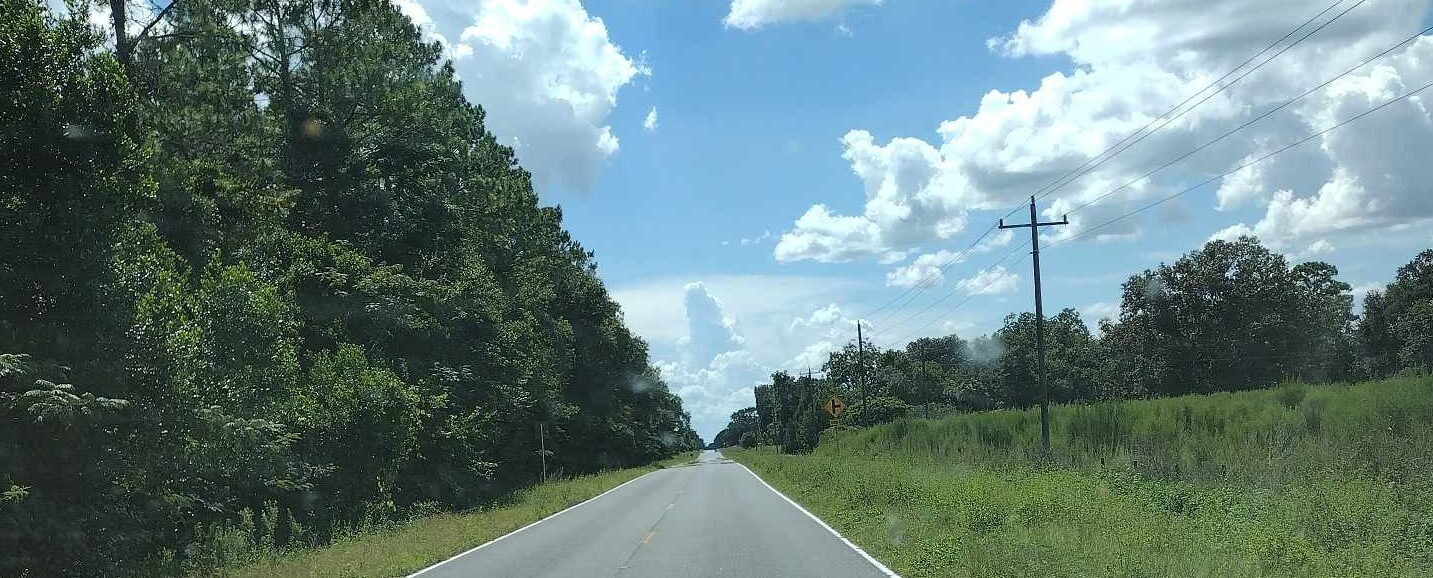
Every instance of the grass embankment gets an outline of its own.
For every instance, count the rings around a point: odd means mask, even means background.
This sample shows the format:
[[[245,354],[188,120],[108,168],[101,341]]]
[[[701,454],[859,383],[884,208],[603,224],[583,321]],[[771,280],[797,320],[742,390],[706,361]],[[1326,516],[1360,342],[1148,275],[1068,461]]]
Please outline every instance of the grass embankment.
[[[569,479],[550,481],[516,493],[496,507],[463,514],[437,514],[412,521],[387,530],[354,534],[322,548],[299,550],[280,554],[240,567],[222,570],[216,575],[231,578],[303,577],[308,578],[390,578],[406,575],[593,497],[618,485],[659,468],[685,464],[693,461],[698,453],[689,452],[651,466],[619,470]]]
[[[1053,408],[1052,459],[1039,460],[1037,411],[1003,411],[956,416],[936,421],[912,419],[828,437],[811,456],[782,456],[768,449],[725,452],[798,501],[904,576],[1433,576],[1433,377],[1421,376],[1350,386],[1284,386],[1270,390]]]

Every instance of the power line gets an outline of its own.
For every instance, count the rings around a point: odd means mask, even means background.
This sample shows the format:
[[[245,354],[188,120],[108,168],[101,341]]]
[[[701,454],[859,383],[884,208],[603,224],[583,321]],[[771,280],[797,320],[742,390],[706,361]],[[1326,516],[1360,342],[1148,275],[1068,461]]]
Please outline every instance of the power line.
[[[1272,55],[1247,70],[1226,84],[1221,84],[1231,76],[1343,3],[1344,0],[1337,0],[1258,52],[1228,71],[1224,75],[1192,94],[1174,107],[1149,122],[1096,156],[1048,184],[1036,193],[1036,199],[1049,195],[1128,149],[1235,84],[1333,23],[1367,1],[1359,0],[1285,46]],[[1373,57],[1334,77],[1296,97],[1285,102],[1211,141],[1207,142],[1128,183],[1086,202],[1070,212],[1085,208],[1151,175],[1191,156],[1301,99],[1402,46],[1433,30],[1429,27]],[[872,313],[878,312],[903,299],[904,303],[898,306],[897,310],[913,301],[917,293],[934,284],[940,277],[933,271],[927,278],[904,292],[895,299],[886,303]],[[938,269],[942,274],[952,265],[963,260],[970,250],[991,232],[994,228],[985,230],[971,245],[954,256]],[[895,324],[899,326],[907,323],[950,297],[950,293],[916,313]],[[1055,242],[1050,248],[1058,247],[1067,241],[1084,236],[1087,232],[1082,232],[1064,240]],[[1096,228],[1106,226],[1131,215],[1126,215],[1101,224]],[[971,294],[951,310],[957,309],[973,298]],[[1024,206],[1023,204],[1012,209],[1004,216],[1009,217]],[[997,265],[1008,259],[1013,252],[998,260]],[[933,323],[933,319],[915,332],[917,333]],[[1189,103],[1201,95],[1205,96],[1186,108]],[[1222,175],[1194,187],[1198,187],[1218,179]],[[1140,213],[1154,205],[1135,211]],[[887,314],[883,321],[889,320],[892,314]],[[993,277],[986,286],[994,282]],[[1217,89],[1206,94],[1211,88]],[[1337,128],[1346,122],[1329,129]],[[1312,135],[1310,140],[1319,135]],[[1168,198],[1159,202],[1167,202]]]
[[[1276,47],[1345,1],[1337,0],[1322,10],[1199,90],[1191,94],[1178,104],[1153,119],[1102,152],[1047,184],[1035,193],[1037,200],[1052,193],[1091,171],[1169,124],[1233,85],[1338,19],[1367,0],[1360,0],[1287,46],[1227,84],[1219,84],[1252,62]],[[861,317],[871,317],[896,303],[904,300],[896,309],[904,307],[914,300],[917,294],[935,285],[945,272],[954,264],[964,261],[970,251],[997,228],[992,225],[980,234],[970,245],[958,252],[916,284],[906,288],[901,294]],[[1210,89],[1218,88],[1185,110],[1186,105]],[[1023,203],[1014,207],[1001,218],[1009,217],[1024,207]],[[1157,123],[1164,119],[1163,123],[1149,130]],[[883,320],[889,320],[889,313]]]
[[[958,252],[940,266],[937,271],[932,272],[916,284],[908,287],[897,297],[865,315],[861,318],[871,317],[900,300],[905,299],[905,303],[897,306],[897,310],[913,301],[918,293],[936,284],[946,270],[955,264],[963,261],[974,248],[992,232],[996,230],[996,226],[991,225],[962,250]],[[882,322],[889,320],[889,315],[883,317]]]
[[[1366,1],[1360,0],[1281,49],[1270,57],[1250,68],[1228,83],[1221,86],[1219,84],[1239,70],[1315,21],[1344,1],[1338,0],[1217,79],[1189,96],[1183,101],[1104,151],[1036,193],[1037,201],[1089,173],[1115,156],[1132,147],[1227,89],[1342,17]],[[1180,110],[1193,99],[1217,86],[1217,88],[1186,109]],[[1017,207],[1004,216],[1008,217],[1021,207]],[[1147,132],[1143,132],[1162,120],[1160,124]],[[1179,114],[1169,115],[1177,110]]]
[[[1372,62],[1402,47],[1433,30],[1433,26],[1429,26],[1383,51],[1336,75],[1292,98],[1288,99],[1259,115],[1209,141],[1202,144],[1187,152],[1175,157],[1155,168],[1066,212],[1073,213],[1088,207],[1151,176],[1156,173],[1177,163],[1272,115],[1282,109],[1328,86],[1334,82],[1354,72]]]
[[[775,370],[778,372],[782,372],[799,377],[811,374],[822,374],[826,373],[826,369],[817,369],[813,370],[807,367],[807,370],[785,370],[787,369]],[[866,320],[858,320],[858,324],[863,322],[868,329],[876,329],[876,333],[881,331],[876,327],[872,323]],[[869,342],[879,349],[879,345],[877,345],[875,339],[872,338],[869,331],[865,336],[865,341]],[[830,354],[835,353],[835,351],[827,351],[828,359]],[[846,342],[848,345],[850,342]]]
[[[992,276],[979,286],[972,289],[968,288],[966,297],[949,310],[955,311],[1000,279]],[[924,308],[893,326],[898,327],[913,320],[958,293],[959,287],[947,293],[939,299],[929,304]],[[993,264],[977,271],[976,275],[992,270],[1001,265],[1024,247],[1029,245],[1028,240],[1014,247],[997,261]],[[903,342],[933,324],[940,317],[932,317],[930,321],[913,331],[908,333],[893,341],[897,343]]]
[[[1128,212],[1051,244],[1046,250],[1053,249],[1088,236],[1098,230],[1143,212],[1212,183],[1237,172],[1288,151],[1418,94],[1433,87],[1433,81],[1416,88],[1326,128],[1308,135],[1296,141],[1225,171],[1133,211]],[[968,292],[966,298],[956,304],[950,311],[958,309],[999,279],[992,277],[980,286]],[[1017,252],[1031,243],[1027,241],[1016,246],[995,263],[979,270],[977,274],[993,270],[1001,265]],[[891,327],[897,327],[909,322],[955,294],[959,289],[953,291]],[[938,317],[932,317],[929,322],[893,341],[897,343],[905,341],[931,325]],[[1433,31],[1433,26],[1359,65],[1355,69],[1386,54],[1428,31]],[[1320,88],[1355,70],[1351,69],[1314,89]],[[881,329],[877,333],[890,335]]]
[[[1052,249],[1089,235],[1095,231],[1143,212],[1221,179],[1225,177],[1320,137],[1339,128],[1370,115],[1391,105],[1406,99],[1433,87],[1433,81],[1418,88],[1401,95],[1329,127],[1309,135],[1299,140],[1252,160],[1243,163],[1231,169],[1137,209],[1126,213],[1054,243],[1048,249]]]

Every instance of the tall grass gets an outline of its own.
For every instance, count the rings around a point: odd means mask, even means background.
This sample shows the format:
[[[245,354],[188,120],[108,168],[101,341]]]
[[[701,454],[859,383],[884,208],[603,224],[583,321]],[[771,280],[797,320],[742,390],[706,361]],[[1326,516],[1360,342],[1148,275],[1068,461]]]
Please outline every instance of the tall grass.
[[[1056,466],[1126,470],[1159,479],[1242,481],[1271,486],[1306,478],[1316,472],[1332,470],[1403,483],[1433,473],[1433,375],[1411,375],[1385,381],[1356,385],[1284,385],[1266,390],[1052,407],[1051,462]],[[816,454],[892,456],[936,462],[992,466],[1040,464],[1038,410],[961,414],[938,420],[906,419],[863,430],[833,432],[822,440]]]
[[[1040,452],[1037,411],[1002,411],[952,416],[937,420],[908,419],[860,431],[831,432],[811,456],[784,456],[769,452],[727,451],[905,576],[1433,576],[1433,376],[1408,376],[1376,383],[1316,386],[1286,385],[1269,390],[1052,408],[1052,455]]]
[[[462,513],[431,513],[404,524],[353,532],[322,547],[281,552],[251,552],[216,569],[194,572],[193,576],[217,576],[228,578],[387,578],[406,575],[586,500],[620,484],[657,469],[688,464],[697,457],[698,452],[687,452],[647,466],[563,479],[554,479],[517,491],[489,507]]]

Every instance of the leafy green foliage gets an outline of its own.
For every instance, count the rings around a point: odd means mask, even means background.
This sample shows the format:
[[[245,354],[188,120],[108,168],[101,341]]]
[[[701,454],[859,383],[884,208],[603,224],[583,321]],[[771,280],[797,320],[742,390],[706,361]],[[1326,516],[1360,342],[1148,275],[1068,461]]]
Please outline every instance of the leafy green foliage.
[[[1386,290],[1368,293],[1361,318],[1354,317],[1349,285],[1338,280],[1335,267],[1315,260],[1293,265],[1249,236],[1233,241],[1213,241],[1170,264],[1132,276],[1124,285],[1119,318],[1101,321],[1097,337],[1072,308],[1044,320],[1046,383],[1052,403],[1077,403],[1268,388],[1287,381],[1330,383],[1433,367],[1433,250],[1425,251],[1401,269]],[[754,390],[763,432],[787,452],[800,453],[814,450],[823,430],[836,426],[868,427],[910,415],[920,416],[1033,407],[1041,401],[1034,314],[1008,314],[1002,327],[990,335],[967,340],[955,335],[913,340],[902,350],[881,350],[868,343],[860,348],[853,342],[830,354],[823,379],[795,378],[780,372]],[[993,428],[984,425],[973,431],[977,437],[1025,447],[1030,441],[1024,428]],[[831,395],[845,395],[849,409],[838,423],[828,419],[822,406]],[[745,428],[735,417],[722,441],[737,441]]]
[[[1119,321],[1106,326],[1103,332],[1117,370],[1110,386],[1117,391],[1162,395],[1247,389],[1266,386],[1282,379],[1345,380],[1354,376],[1346,361],[1351,353],[1351,341],[1346,336],[1351,318],[1347,284],[1335,280],[1336,269],[1324,263],[1308,262],[1290,268],[1283,257],[1267,250],[1250,237],[1231,242],[1217,240],[1169,265],[1131,277],[1125,284]]]
[[[710,447],[719,448],[737,445],[750,434],[750,438],[754,444],[760,441],[759,424],[759,415],[756,407],[747,407],[732,413],[728,427],[719,432],[713,439]]]
[[[1412,261],[1399,268],[1392,283],[1382,292],[1370,292],[1365,298],[1365,315],[1360,327],[1363,349],[1371,371],[1378,375],[1385,375],[1398,369],[1415,368],[1426,370],[1433,368],[1433,250],[1426,250],[1417,255]]]
[[[1099,361],[1091,334],[1075,310],[1066,309],[1044,322],[1046,365],[1046,378],[1051,400],[1056,402],[1089,400],[1097,397],[1095,387]],[[1028,407],[1039,404],[1041,393],[1038,387],[1035,330],[1035,317],[1031,312],[1007,317],[1005,325],[995,334],[1005,353],[994,366],[994,380],[985,393],[1009,406]]]
[[[541,206],[526,172],[484,127],[483,109],[465,100],[453,70],[393,3],[296,0],[260,3],[196,0],[164,9],[161,35],[91,29],[82,10],[62,21],[31,1],[0,0],[0,52],[11,74],[0,87],[0,293],[0,549],[0,575],[165,576],[213,567],[233,553],[322,543],[355,528],[388,523],[413,511],[478,506],[538,480],[545,445],[548,470],[570,475],[644,464],[701,446],[688,416],[648,361],[646,345],[627,330],[588,253],[563,230],[561,210]],[[103,32],[117,37],[118,55],[104,49]]]
[[[303,454],[333,467],[332,472],[316,484],[315,490],[328,498],[325,502],[332,505],[330,511],[317,513],[324,518],[358,519],[375,507],[383,514],[393,514],[392,490],[398,485],[400,472],[417,448],[420,422],[425,410],[416,388],[401,381],[390,371],[370,364],[360,347],[346,343],[333,353],[319,352],[309,366],[302,391],[290,399],[290,416],[286,421],[302,429]]]
[[[385,578],[404,576],[471,548],[473,544],[486,542],[581,502],[657,468],[690,462],[695,455],[688,453],[653,465],[555,480],[514,491],[491,506],[469,512],[437,513],[398,521],[385,528],[345,536],[324,547],[284,552],[260,552],[243,564],[221,570],[216,575],[228,578],[269,578],[277,576],[302,576],[316,578]]]
[[[866,403],[855,406],[848,415],[842,415],[842,422],[857,426],[866,426],[889,422],[906,416],[910,410],[910,406],[903,400],[897,397],[889,396],[881,396],[869,399]]]
[[[726,455],[749,466],[903,576],[1150,575],[1213,576],[1414,576],[1433,572],[1433,527],[1428,522],[1433,493],[1424,473],[1433,463],[1433,378],[1424,375],[1358,385],[1284,386],[1272,390],[1054,406],[1053,465],[1039,452],[1037,412],[1008,410],[953,416],[940,420],[902,420],[857,431],[831,431],[811,456],[783,456],[757,450],[731,450]]]

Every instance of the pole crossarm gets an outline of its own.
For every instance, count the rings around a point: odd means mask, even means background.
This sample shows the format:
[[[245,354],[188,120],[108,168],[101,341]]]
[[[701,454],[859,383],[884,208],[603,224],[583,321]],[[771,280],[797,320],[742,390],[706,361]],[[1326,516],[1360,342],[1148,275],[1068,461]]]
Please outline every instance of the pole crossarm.
[[[1003,223],[1003,219],[1001,219],[998,228],[1001,229],[1006,229],[1025,228],[1050,226],[1065,225],[1070,224],[1066,216],[1059,221],[1031,223],[1008,224],[1008,225]]]

